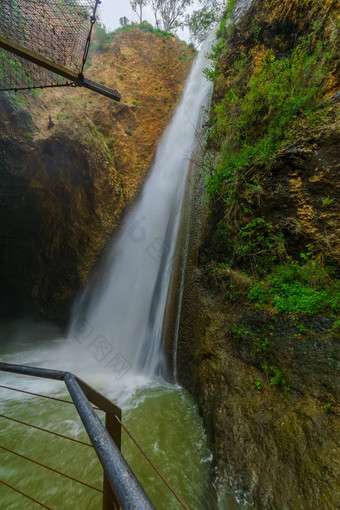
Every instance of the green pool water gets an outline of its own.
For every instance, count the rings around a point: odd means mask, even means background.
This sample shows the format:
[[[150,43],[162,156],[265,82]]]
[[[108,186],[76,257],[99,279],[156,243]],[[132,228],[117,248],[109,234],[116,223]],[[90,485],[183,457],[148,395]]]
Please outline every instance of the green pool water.
[[[171,385],[161,379],[149,380],[132,376],[119,384],[113,379],[108,379],[94,367],[87,366],[85,373],[73,370],[90,384],[120,405],[123,411],[123,422],[191,510],[218,508],[211,486],[211,454],[197,407],[189,394],[179,386]],[[71,442],[5,419],[0,417],[0,445],[61,471],[101,489],[102,485],[102,470],[93,448]],[[0,449],[0,478],[55,510],[81,509],[96,510],[101,508],[101,494]],[[73,405],[30,396],[0,388],[0,413],[89,443],[87,435]],[[5,362],[68,370],[80,367],[65,352],[62,339],[45,340],[46,336],[53,337],[46,325],[35,335],[18,334],[18,329],[1,329],[0,359]],[[178,509],[182,507],[123,430],[122,435],[122,452],[157,509],[162,510]],[[70,399],[64,384],[59,382],[0,372],[0,384],[54,396],[60,398]],[[0,483],[0,510],[30,510],[40,507]],[[229,495],[222,508],[239,508]]]

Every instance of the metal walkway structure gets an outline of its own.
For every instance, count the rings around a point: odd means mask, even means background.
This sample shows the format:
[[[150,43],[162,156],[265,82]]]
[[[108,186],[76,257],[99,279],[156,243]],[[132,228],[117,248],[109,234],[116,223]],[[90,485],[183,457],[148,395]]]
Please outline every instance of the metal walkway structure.
[[[84,67],[87,60],[91,39],[92,30],[96,19],[96,12],[101,0],[1,0],[0,5],[0,90],[24,90],[38,88],[69,86],[82,86],[119,102],[121,97],[119,93],[84,77]]]
[[[24,422],[13,417],[0,415],[0,418],[6,419],[56,435],[62,438],[77,442],[87,446],[93,446],[104,471],[103,491],[63,473],[2,446],[1,449],[39,465],[95,490],[103,493],[103,510],[117,510],[121,508],[125,510],[155,510],[153,505],[144,490],[139,483],[120,451],[121,443],[121,409],[85,382],[71,373],[67,372],[4,363],[0,363],[0,371],[62,381],[64,382],[72,399],[72,402],[43,395],[33,395],[74,404],[90,439],[91,444],[74,439]],[[5,480],[0,480],[1,483],[44,508],[51,510],[49,506],[36,500],[33,496],[25,493]],[[105,427],[96,413],[97,409],[105,412]],[[1,388],[14,389],[5,386]],[[15,390],[30,394],[22,390]]]

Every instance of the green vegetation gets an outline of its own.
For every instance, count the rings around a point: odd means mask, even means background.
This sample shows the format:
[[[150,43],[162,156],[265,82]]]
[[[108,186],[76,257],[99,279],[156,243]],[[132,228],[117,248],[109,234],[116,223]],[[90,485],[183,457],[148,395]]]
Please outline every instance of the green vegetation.
[[[269,341],[266,337],[264,341],[260,341],[262,340],[258,338],[255,338],[254,343],[255,347],[265,356],[268,357],[268,356],[270,352]]]
[[[269,383],[269,386],[281,386],[285,384],[285,379],[284,381],[283,373],[276,367],[271,366],[270,368],[271,370],[274,374],[271,379]]]
[[[19,86],[22,82],[24,77],[25,86],[32,86],[33,82],[29,74],[23,68],[20,59],[8,52],[0,49],[0,60],[1,64],[0,69],[0,80],[3,85],[9,85],[8,80],[9,76],[11,77],[10,82],[10,86]],[[11,93],[11,96],[14,101],[16,101],[14,93]],[[20,104],[17,105],[20,106]]]
[[[330,205],[334,202],[334,198],[327,197],[323,197],[325,198],[322,198],[322,206],[326,207]]]
[[[324,404],[323,408],[326,412],[330,412],[331,410],[331,403],[327,403],[325,404]]]
[[[153,27],[150,23],[144,21],[140,24],[132,22],[124,25],[111,32],[107,32],[104,26],[101,24],[96,23],[92,39],[91,46],[91,51],[105,51],[108,47],[111,41],[118,35],[123,32],[129,31],[136,28],[144,31],[152,33],[158,36],[163,40],[166,40],[170,37],[177,37],[176,35],[168,31]]]
[[[262,389],[262,383],[260,379],[258,378],[257,377],[254,381],[254,386],[257,391],[261,391]]]
[[[31,94],[34,98],[38,98],[39,97],[40,89],[36,88],[34,89],[32,89],[30,90]]]
[[[291,314],[302,314],[313,315],[327,310],[340,311],[340,282],[332,278],[331,270],[323,268],[318,261],[312,260],[305,264],[300,265],[297,261],[290,260],[286,264],[274,267],[266,280],[259,283],[255,283],[249,292],[248,296],[248,300],[253,303],[258,303],[264,305],[269,303],[279,311]]]
[[[335,321],[333,324],[331,329],[330,330],[331,332],[335,334],[339,334],[340,336],[340,319],[336,320]]]
[[[26,104],[24,97],[19,94],[20,93],[14,92],[10,92],[10,96],[16,106],[23,108],[26,108],[27,105]]]
[[[71,117],[71,114],[66,112],[59,112],[56,114],[56,118],[59,119],[66,119]]]
[[[145,21],[144,20],[141,24],[137,25],[139,29],[149,32],[153,33],[158,36],[162,39],[166,40],[170,37],[176,37],[176,35],[169,31],[160,29],[161,28],[155,28],[149,23]],[[134,26],[134,24],[131,25]]]
[[[228,0],[226,7],[223,2],[219,3],[212,0],[204,0],[200,3],[203,4],[202,8],[194,11],[189,20],[188,26],[192,37],[199,42],[202,42],[215,25],[220,22],[219,28],[217,34],[218,37],[222,37],[224,32],[225,27],[238,0]]]
[[[255,20],[252,20],[252,27],[253,29],[254,37],[256,40],[257,42],[259,39],[259,35],[261,31],[261,27],[256,24]]]
[[[243,171],[251,164],[262,164],[270,159],[285,139],[287,132],[287,127],[292,125],[300,113],[308,114],[318,98],[318,93],[325,71],[325,64],[322,43],[312,44],[312,36],[309,36],[285,58],[277,58],[271,50],[266,52],[256,70],[249,78],[250,68],[250,55],[242,54],[234,64],[230,76],[231,85],[221,102],[215,106],[214,124],[210,132],[210,139],[215,144],[221,144],[221,150],[214,172],[208,179],[208,191],[211,198],[222,192],[230,198],[235,190],[233,185],[238,174]],[[224,45],[217,43],[210,57],[216,58]],[[216,78],[216,66],[213,72],[205,75]]]
[[[210,232],[200,261],[207,264],[208,274],[216,279],[222,266],[249,274],[253,282],[245,295],[248,302],[257,306],[269,307],[283,313],[312,315],[328,311],[336,312],[340,311],[340,284],[333,269],[325,266],[323,258],[317,257],[315,248],[309,244],[302,254],[288,255],[285,237],[279,226],[259,213],[263,194],[261,170],[271,162],[278,149],[284,144],[294,128],[302,122],[315,124],[324,121],[327,111],[319,105],[322,95],[322,84],[334,56],[333,43],[318,40],[314,33],[300,40],[297,46],[284,54],[276,55],[273,50],[268,50],[259,57],[253,49],[233,55],[233,62],[229,68],[226,88],[219,66],[220,56],[227,52],[228,37],[224,30],[234,3],[229,1],[226,13],[220,24],[219,33],[227,39],[217,41],[211,52],[212,68],[204,70],[205,75],[214,82],[219,100],[214,106],[203,165],[206,178],[207,194],[210,210]],[[256,43],[260,42],[262,29],[253,19],[252,27]],[[235,301],[243,297],[237,286],[228,290]],[[328,196],[321,198],[322,207],[330,207],[335,199]],[[255,344],[261,350],[261,343]]]

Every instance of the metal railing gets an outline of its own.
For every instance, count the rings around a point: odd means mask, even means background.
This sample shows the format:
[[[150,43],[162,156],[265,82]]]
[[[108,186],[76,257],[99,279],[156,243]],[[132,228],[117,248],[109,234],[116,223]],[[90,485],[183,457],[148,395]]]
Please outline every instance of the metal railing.
[[[97,488],[11,450],[5,447],[0,448],[16,455],[89,487],[103,493],[103,510],[117,510],[121,508],[125,510],[155,510],[153,505],[121,453],[121,409],[81,379],[69,372],[60,371],[12,364],[0,363],[0,371],[8,372],[49,379],[59,380],[64,382],[73,401],[72,402],[5,386],[0,387],[63,402],[74,404],[90,439],[91,443],[86,443],[21,421],[1,414],[0,417],[7,419],[57,435],[93,447],[104,470],[103,491]],[[5,481],[0,481],[9,488],[18,492],[43,507],[50,509],[46,505],[37,501],[31,496],[14,487]],[[95,411],[100,410],[105,411],[105,427]]]

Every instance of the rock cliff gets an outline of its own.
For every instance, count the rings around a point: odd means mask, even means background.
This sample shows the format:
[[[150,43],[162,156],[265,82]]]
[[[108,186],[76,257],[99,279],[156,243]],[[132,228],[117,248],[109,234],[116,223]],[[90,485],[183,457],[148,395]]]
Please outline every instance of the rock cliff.
[[[180,322],[177,366],[179,381],[195,394],[211,439],[220,490],[235,489],[246,506],[259,509],[336,509],[340,503],[337,489],[339,445],[339,317],[339,239],[340,195],[338,175],[339,165],[339,92],[337,16],[337,2],[254,0],[246,13],[235,26],[232,19],[223,19],[219,32],[221,37],[213,51],[215,67],[207,73],[214,82],[214,93],[206,144],[201,163],[205,175],[208,206],[200,197],[202,178],[196,180],[196,209],[192,217]],[[196,219],[201,209],[201,223]]]
[[[0,93],[0,117],[1,243],[0,254],[1,290],[1,309],[7,314],[23,310],[41,311],[47,317],[65,324],[73,296],[86,282],[90,271],[127,207],[139,191],[154,155],[158,139],[165,127],[180,96],[194,53],[186,45],[170,35],[158,35],[137,27],[122,30],[100,51],[93,51],[90,56],[91,62],[86,72],[87,77],[118,90],[123,95],[120,104],[85,90],[69,88],[42,90],[37,93]]]

